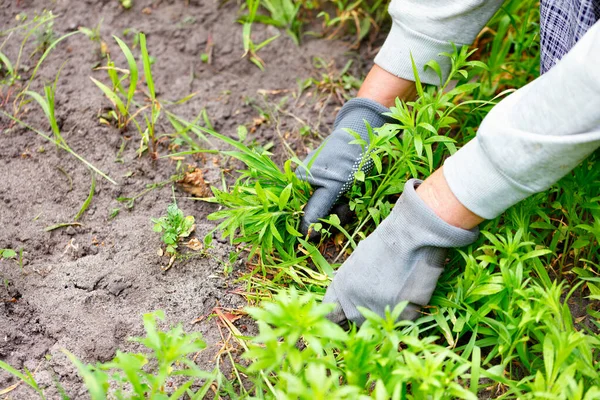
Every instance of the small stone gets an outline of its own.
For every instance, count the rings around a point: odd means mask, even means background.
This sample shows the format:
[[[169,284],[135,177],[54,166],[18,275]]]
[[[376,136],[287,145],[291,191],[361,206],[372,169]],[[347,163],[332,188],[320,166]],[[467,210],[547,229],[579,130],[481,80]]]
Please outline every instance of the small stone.
[[[66,228],[65,233],[70,236],[72,236],[76,234],[76,232],[74,228],[72,227],[74,226],[70,226]]]

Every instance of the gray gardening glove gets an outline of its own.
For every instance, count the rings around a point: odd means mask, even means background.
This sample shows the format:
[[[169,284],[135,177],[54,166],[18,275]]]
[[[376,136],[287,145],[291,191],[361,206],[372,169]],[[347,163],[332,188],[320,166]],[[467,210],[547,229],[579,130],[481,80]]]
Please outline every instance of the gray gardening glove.
[[[306,166],[319,150],[318,156],[310,168],[310,174],[307,174],[305,168],[297,168],[296,173],[299,178],[309,182],[315,190],[304,209],[304,213],[301,225],[301,232],[307,235],[310,225],[327,216],[335,202],[350,189],[354,181],[354,177],[364,156],[363,149],[359,144],[348,144],[356,138],[344,129],[349,129],[358,133],[363,140],[369,142],[367,129],[365,125],[365,120],[374,128],[382,126],[390,119],[381,113],[389,112],[389,109],[371,100],[364,98],[356,98],[347,102],[341,109],[336,118],[333,131],[326,141],[317,149],[309,154],[304,162]],[[362,169],[367,175],[374,166],[370,159],[364,162]]]
[[[479,234],[478,229],[468,230],[461,229],[448,224],[440,218],[420,199],[415,190],[422,181],[411,179],[405,185],[404,190],[389,216],[377,227],[375,231],[362,241],[337,272],[324,297],[323,302],[336,304],[337,308],[328,316],[331,320],[343,326],[350,320],[360,325],[365,319],[356,308],[360,305],[384,317],[385,306],[392,308],[402,301],[409,301],[408,305],[401,314],[400,319],[415,319],[420,315],[419,309],[429,303],[439,277],[442,272],[448,248],[465,246],[474,242]]]

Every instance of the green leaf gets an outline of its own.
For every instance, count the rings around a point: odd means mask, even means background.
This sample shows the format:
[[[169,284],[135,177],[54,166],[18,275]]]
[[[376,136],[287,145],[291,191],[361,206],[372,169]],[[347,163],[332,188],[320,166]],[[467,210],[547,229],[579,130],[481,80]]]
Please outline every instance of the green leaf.
[[[113,37],[121,49],[127,60],[129,68],[129,86],[128,90],[127,99],[126,110],[129,110],[129,107],[132,101],[136,90],[138,78],[138,73],[137,64],[133,55],[131,51],[127,45],[120,39],[116,36]]]
[[[16,253],[14,250],[10,249],[0,249],[0,256],[5,259],[12,258],[16,257]]]
[[[154,84],[151,71],[151,65],[150,58],[148,54],[146,43],[146,39],[145,34],[141,33],[139,35],[140,42],[140,46],[142,57],[143,64],[144,74],[150,95],[151,99],[153,100],[156,98]]]
[[[309,253],[309,256],[315,265],[319,268],[320,272],[324,273],[331,278],[333,278],[333,269],[321,254],[317,248],[303,239],[299,238],[297,239]]]
[[[436,60],[429,60],[424,66],[424,67],[428,67],[435,71],[435,72],[438,76],[440,81],[440,88],[443,84],[443,75],[440,67]]]
[[[127,111],[124,104],[117,94],[105,85],[94,78],[90,77],[90,78],[102,91],[111,102],[117,109],[122,116],[127,116]]]
[[[292,184],[290,183],[283,189],[280,196],[279,197],[279,208],[280,210],[284,210],[288,204],[287,204],[289,200],[292,190]]]
[[[77,214],[75,216],[73,221],[77,221],[84,213],[89,207],[93,198],[95,190],[96,182],[95,172],[92,172],[92,177],[90,190],[88,195]]]

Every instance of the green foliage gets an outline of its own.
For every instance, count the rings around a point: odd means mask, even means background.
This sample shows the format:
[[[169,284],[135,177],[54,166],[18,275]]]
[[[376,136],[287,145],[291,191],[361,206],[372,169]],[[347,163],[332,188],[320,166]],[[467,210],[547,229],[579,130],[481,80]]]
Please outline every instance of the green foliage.
[[[66,143],[62,137],[55,115],[55,93],[60,71],[57,74],[53,84],[51,85],[46,84],[44,87],[44,97],[36,92],[30,91],[24,91],[24,94],[29,96],[39,104],[42,109],[44,114],[48,120],[56,142],[57,142],[57,147],[60,145],[66,145]]]
[[[6,259],[15,258],[17,253],[14,250],[10,249],[0,249],[0,259]]]
[[[157,320],[164,320],[164,314],[161,310],[143,315],[146,337],[129,339],[143,345],[150,352],[138,353],[117,351],[116,356],[109,362],[90,365],[82,362],[73,354],[65,350],[65,354],[77,368],[83,380],[89,396],[93,400],[103,400],[107,398],[122,400],[139,400],[148,399],[159,400],[187,398],[196,399],[203,399],[215,381],[219,385],[223,377],[217,369],[211,372],[201,370],[189,357],[207,348],[200,333],[185,333],[180,324],[166,331],[158,330]],[[29,370],[21,372],[0,360],[0,368],[15,376],[34,389],[41,399],[45,399],[44,393]],[[63,389],[61,398],[69,399]]]
[[[395,322],[406,303],[401,304],[382,318],[367,310],[362,310],[367,320],[359,330],[353,329],[347,332],[324,317],[334,306],[319,303],[314,295],[306,293],[301,295],[294,290],[278,294],[272,302],[263,303],[261,308],[251,308],[247,311],[258,323],[259,331],[245,356],[253,361],[247,371],[252,372],[262,371],[267,372],[273,389],[266,398],[289,398],[308,399],[321,398],[352,399],[373,397],[379,399],[395,398],[436,399],[453,398],[476,399],[475,395],[461,384],[480,367],[435,343],[435,337],[429,336],[421,339],[419,327],[410,321]],[[254,382],[261,387],[260,379]]]
[[[133,4],[133,0],[119,0],[119,1],[121,5],[124,9],[128,9],[132,8]]]
[[[260,333],[248,354],[255,362],[249,369],[268,372],[269,385],[257,377],[255,384],[269,397],[315,398],[320,396],[357,398],[361,395],[377,398],[474,398],[492,390],[501,398],[522,398],[593,399],[600,393],[600,372],[596,361],[600,343],[596,333],[600,325],[596,301],[600,299],[600,266],[597,259],[600,249],[600,171],[597,152],[545,193],[535,195],[510,209],[500,218],[483,224],[481,239],[469,249],[453,252],[429,307],[418,321],[391,329],[394,335],[415,334],[421,353],[410,348],[411,344],[399,340],[402,358],[396,365],[396,353],[387,353],[386,340],[392,333],[377,336],[369,322],[356,335],[375,335],[371,347],[353,347],[353,340],[327,337],[332,324],[316,320],[309,310],[321,315],[328,311],[315,303],[329,281],[329,263],[315,247],[298,238],[292,253],[277,246],[271,256],[262,258],[248,280],[253,295],[264,298],[288,285],[308,295],[293,294],[278,296],[275,304],[248,311],[259,321]],[[449,78],[442,80],[439,66],[432,61],[426,66],[440,75],[440,87],[424,86],[418,79],[419,70],[414,69],[419,98],[410,102],[397,101],[388,114],[396,121],[374,131],[369,128],[369,145],[356,135],[353,143],[362,144],[375,166],[371,175],[359,174],[347,198],[357,220],[344,227],[334,215],[323,221],[338,229],[346,241],[338,258],[376,227],[389,213],[406,180],[411,177],[425,178],[476,133],[475,129],[495,101],[511,88],[518,88],[537,75],[537,51],[531,40],[536,34],[536,12],[532,11],[532,2],[509,1],[492,21],[491,31],[506,25],[507,37],[484,42],[491,65],[469,59],[477,53],[464,47],[446,55],[453,62]],[[250,240],[241,228],[241,219],[227,233],[235,242]],[[256,185],[255,180],[239,180],[230,193],[243,193]],[[226,207],[220,215],[233,215],[238,205],[215,200]],[[272,247],[267,239],[259,238],[252,252]],[[390,366],[386,376],[361,365]],[[291,233],[280,229],[282,243],[293,242]],[[241,158],[250,170],[261,171],[261,165],[251,165]],[[296,343],[306,330],[308,337],[300,347]],[[324,333],[316,340],[312,328]],[[378,321],[376,328],[383,329],[385,321]],[[439,386],[455,392],[436,391]],[[506,18],[506,11],[518,13]],[[424,343],[437,347],[428,350]]]
[[[248,22],[257,22],[274,26],[280,28],[284,28],[298,46],[300,43],[300,31],[302,23],[297,17],[301,4],[293,0],[246,0],[246,4],[249,14],[243,16],[239,19],[244,25]],[[265,8],[268,12],[269,16],[260,15],[256,13],[259,5]]]
[[[335,6],[335,15],[329,14],[324,6],[319,16],[323,18],[323,24],[325,28],[325,33],[331,38],[338,37],[348,33],[355,36],[353,47],[357,48],[363,40],[367,38],[370,33],[375,33],[379,31],[381,26],[387,22],[389,18],[387,12],[389,1],[383,0],[360,0],[356,1],[348,0],[330,0]]]
[[[311,87],[315,87],[319,93],[335,98],[341,104],[346,100],[351,100],[350,91],[353,89],[359,89],[362,82],[351,74],[349,71],[352,64],[352,60],[348,61],[343,68],[339,71],[335,69],[333,60],[329,63],[320,57],[313,58],[313,66],[320,71],[320,77],[312,77],[298,82],[299,90],[300,94]]]
[[[246,33],[246,24],[254,22],[270,25],[284,29],[296,44],[300,44],[303,35],[304,26],[311,23],[314,19],[314,14],[318,11],[318,17],[323,18],[323,30],[321,34],[332,38],[350,34],[354,36],[353,47],[357,48],[370,34],[378,32],[382,24],[388,19],[387,10],[388,1],[380,0],[360,0],[356,1],[342,0],[246,0],[242,7],[247,9],[247,14],[242,15],[238,22],[244,23],[244,37],[249,31],[249,27]],[[260,7],[264,14],[257,13]],[[315,32],[307,32],[307,34],[315,34]],[[335,14],[331,14],[332,9],[331,4]]]
[[[114,108],[113,113],[118,128],[124,130],[130,122],[135,123],[139,130],[141,129],[137,123],[136,119],[131,117],[136,113],[130,109],[134,104],[134,96],[137,88],[138,78],[138,70],[136,61],[130,49],[122,40],[115,36],[113,36],[127,60],[128,66],[127,70],[115,67],[115,64],[108,57],[107,62],[107,66],[102,69],[106,70],[111,82],[112,86],[110,87],[99,81],[91,77],[90,78],[102,91],[112,104]],[[125,86],[125,80],[129,81]]]
[[[44,10],[42,13],[36,15],[29,21],[27,21],[27,16],[22,14],[17,17],[17,20],[23,22],[16,27],[0,32],[0,36],[6,35],[7,39],[0,46],[1,50],[13,33],[22,32],[22,39],[16,60],[12,63],[8,56],[0,52],[1,70],[3,76],[2,85],[12,86],[20,79],[19,72],[22,62],[25,46],[29,43],[31,38],[35,38],[42,31],[47,30],[47,27],[52,25],[55,17],[51,11]]]
[[[167,215],[156,219],[152,219],[154,226],[154,231],[162,234],[161,239],[166,246],[166,252],[173,255],[177,253],[178,243],[181,239],[188,237],[194,229],[195,225],[194,224],[195,220],[193,216],[184,216],[184,214],[178,207],[176,203],[172,203],[167,208]]]
[[[102,17],[98,23],[95,27],[89,27],[91,28],[81,26],[77,29],[82,33],[93,43],[97,46],[97,54],[103,57],[107,55],[107,49],[106,45],[103,41],[101,35],[100,29],[103,21]]]
[[[164,313],[157,312],[144,315],[144,327],[147,335],[142,338],[133,338],[132,340],[141,344],[151,353],[132,353],[118,351],[114,359],[106,363],[100,363],[93,366],[83,364],[73,355],[67,352],[70,359],[77,367],[93,400],[109,397],[119,399],[178,399],[188,394],[192,398],[203,398],[216,376],[216,371],[211,373],[202,370],[188,357],[207,347],[199,333],[186,334],[180,324],[164,332],[157,329],[157,319],[164,320]],[[193,392],[191,386],[203,380],[207,380],[197,391]],[[175,380],[176,385],[166,385]]]
[[[208,220],[224,220],[216,227],[234,243],[246,243],[251,247],[250,257],[258,254],[262,260],[271,260],[277,255],[285,261],[295,259],[297,239],[302,236],[298,231],[301,217],[301,208],[308,200],[309,184],[298,179],[292,169],[292,162],[298,165],[302,164],[300,160],[293,159],[286,162],[282,171],[272,160],[268,151],[257,148],[250,148],[244,144],[210,130],[205,130],[211,135],[234,147],[235,151],[220,152],[245,163],[246,169],[240,171],[240,176],[232,188],[228,190],[220,190],[212,187],[214,198],[204,200],[222,204],[226,208],[208,215]]]
[[[13,66],[10,60],[4,53],[0,52],[0,73],[3,80],[0,80],[0,84],[10,86],[17,80],[19,79],[17,72]]]
[[[242,57],[246,57],[260,69],[264,71],[264,61],[256,54],[259,50],[266,46],[280,36],[276,35],[269,38],[258,44],[255,44],[252,39],[252,25],[257,18],[257,11],[261,0],[246,0],[246,2],[249,14],[242,19],[243,27],[242,34],[244,53]]]

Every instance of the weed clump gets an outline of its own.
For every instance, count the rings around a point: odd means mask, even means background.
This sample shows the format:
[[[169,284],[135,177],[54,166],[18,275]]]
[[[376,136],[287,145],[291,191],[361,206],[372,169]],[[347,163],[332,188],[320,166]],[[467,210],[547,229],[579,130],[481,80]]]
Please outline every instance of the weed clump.
[[[156,219],[152,219],[154,226],[153,228],[155,232],[162,233],[161,239],[166,246],[166,252],[170,255],[176,255],[179,241],[184,238],[188,237],[195,228],[195,220],[193,216],[185,216],[183,212],[178,207],[176,203],[171,203],[167,209],[167,215]]]

